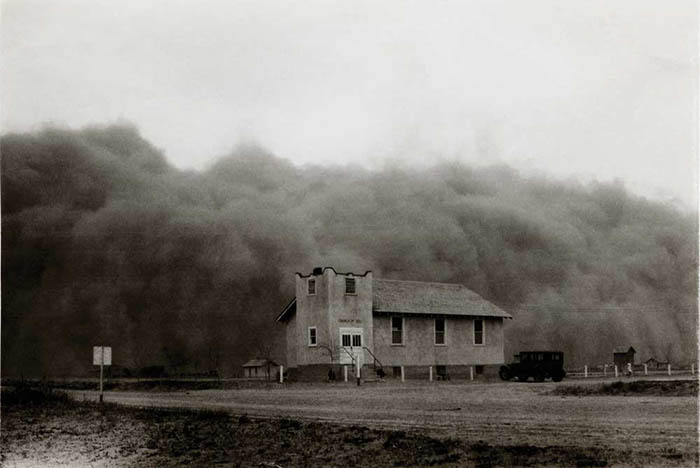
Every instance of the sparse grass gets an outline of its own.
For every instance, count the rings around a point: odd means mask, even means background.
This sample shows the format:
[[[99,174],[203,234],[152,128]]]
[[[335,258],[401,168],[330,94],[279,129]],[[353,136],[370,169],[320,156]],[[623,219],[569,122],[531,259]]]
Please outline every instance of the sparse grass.
[[[696,460],[687,450],[669,449],[653,449],[569,444],[561,446],[558,438],[550,438],[537,442],[518,439],[496,442],[481,435],[475,437],[454,432],[449,435],[431,432],[427,429],[400,430],[305,420],[289,416],[273,419],[266,419],[211,410],[144,408],[76,401],[50,389],[25,388],[2,391],[2,420],[0,464],[51,465],[77,465],[166,467],[175,466],[280,466],[285,468],[303,466],[351,467],[432,466],[572,466],[601,467],[620,463],[632,466],[643,466],[653,460],[654,466],[691,466]]]
[[[275,381],[218,380],[214,379],[176,379],[165,378],[161,379],[122,379],[108,380],[103,383],[103,390],[108,391],[141,391],[164,392],[205,390],[217,389],[222,390],[227,390],[243,388],[261,388],[274,387],[278,385]],[[15,387],[25,385],[36,387],[40,386],[54,389],[77,390],[99,390],[99,382],[92,380],[50,380],[46,381],[38,380],[24,380],[2,379],[2,386]]]
[[[471,442],[452,438],[434,437],[418,431],[372,429],[364,426],[346,426],[285,418],[272,420],[233,416],[225,412],[182,409],[129,408],[113,404],[101,404],[66,400],[64,396],[38,396],[32,389],[31,397],[7,397],[13,392],[3,391],[3,401],[9,405],[2,421],[2,441],[5,448],[5,461],[43,464],[97,462],[152,467],[183,466],[281,466],[286,467],[309,466],[343,467],[352,466],[380,467],[403,466],[605,466],[609,463],[603,450],[556,446],[538,447],[527,445],[494,446],[482,441]]]
[[[643,395],[664,396],[698,396],[698,380],[660,381],[653,381],[645,380],[628,382],[618,381],[608,384],[586,385],[566,385],[558,386],[550,392],[552,394],[566,396],[639,396]]]
[[[54,405],[56,404],[69,405],[74,402],[66,393],[54,390],[52,386],[44,384],[32,385],[26,382],[19,382],[14,386],[7,389],[3,389],[0,401],[3,407],[21,405]]]

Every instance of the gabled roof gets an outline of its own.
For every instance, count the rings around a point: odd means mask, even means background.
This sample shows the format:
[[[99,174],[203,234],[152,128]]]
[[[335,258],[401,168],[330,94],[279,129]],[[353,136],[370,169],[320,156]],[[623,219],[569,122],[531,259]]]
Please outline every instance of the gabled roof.
[[[265,366],[269,364],[274,366],[278,365],[273,361],[265,359],[253,359],[242,365],[244,366],[241,367],[260,367]]]
[[[660,360],[654,357],[651,357],[645,361],[645,363],[654,362],[661,364],[667,364],[668,362],[669,361],[661,360]]]
[[[624,347],[615,347],[613,351],[614,354],[627,354],[630,350],[632,353],[636,353],[636,352],[632,346],[626,347],[622,346]]]
[[[457,316],[474,316],[512,318],[509,314],[462,285],[457,284],[435,283],[378,279],[373,279],[373,312],[450,315]]]

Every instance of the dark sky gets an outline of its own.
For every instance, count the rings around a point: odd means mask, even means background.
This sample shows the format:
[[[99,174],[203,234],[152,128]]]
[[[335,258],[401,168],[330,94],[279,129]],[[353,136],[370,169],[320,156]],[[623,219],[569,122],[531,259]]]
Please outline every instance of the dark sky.
[[[689,362],[696,353],[697,281],[697,215],[636,196],[619,183],[578,183],[526,176],[507,166],[473,168],[460,163],[443,163],[422,171],[389,166],[382,170],[296,165],[257,146],[242,146],[203,171],[183,171],[169,164],[161,152],[141,137],[135,127],[120,126],[6,135],[2,139],[2,367],[4,375],[61,375],[84,372],[90,365],[92,345],[112,345],[116,364],[132,367],[160,364],[201,372],[216,369],[223,375],[235,375],[243,362],[270,349],[279,360],[282,329],[273,319],[294,295],[294,271],[309,273],[314,266],[334,266],[340,271],[373,271],[376,278],[462,283],[515,316],[506,326],[506,355],[528,348],[563,349],[570,365],[606,363],[614,346],[635,346],[641,360],[653,356],[679,363]]]

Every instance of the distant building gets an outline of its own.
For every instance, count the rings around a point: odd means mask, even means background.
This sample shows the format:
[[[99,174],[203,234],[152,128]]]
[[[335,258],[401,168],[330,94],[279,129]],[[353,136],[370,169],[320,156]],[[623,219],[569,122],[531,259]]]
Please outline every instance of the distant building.
[[[275,378],[275,374],[278,370],[278,365],[273,361],[265,359],[254,359],[249,361],[242,366],[244,370],[244,377],[248,378],[264,380],[270,380]]]
[[[660,361],[653,357],[652,357],[645,361],[645,363],[649,369],[659,369],[666,368],[668,364],[668,361]]]
[[[613,363],[621,370],[626,367],[628,363],[635,364],[635,354],[636,352],[632,346],[627,347],[618,347],[614,348],[613,353]]]
[[[287,341],[286,362],[292,376],[302,379],[324,379],[332,368],[341,379],[341,366],[346,365],[352,374],[357,364],[366,368],[364,372],[381,369],[386,374],[399,375],[402,365],[406,377],[428,378],[430,365],[433,369],[433,376],[467,377],[471,366],[476,374],[497,372],[504,359],[503,320],[512,316],[462,285],[424,282],[374,279],[370,271],[363,274],[339,273],[330,267],[316,268],[311,275],[296,274],[296,296],[277,317],[277,321],[285,324]]]

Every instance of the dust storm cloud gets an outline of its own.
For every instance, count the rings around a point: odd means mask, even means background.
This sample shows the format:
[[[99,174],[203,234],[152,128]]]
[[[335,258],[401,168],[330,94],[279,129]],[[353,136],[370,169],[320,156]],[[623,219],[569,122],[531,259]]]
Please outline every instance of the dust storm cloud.
[[[34,133],[5,135],[2,139],[2,363],[4,375],[58,375],[84,372],[90,365],[90,346],[103,343],[114,347],[115,363],[132,368],[159,364],[195,372],[217,369],[221,375],[234,375],[244,360],[269,351],[280,357],[282,329],[273,319],[293,295],[293,273],[331,264],[343,272],[373,270],[376,277],[462,283],[513,314],[506,327],[506,356],[522,348],[555,348],[565,351],[569,365],[597,364],[609,361],[612,346],[633,345],[643,360],[652,355],[681,363],[696,357],[697,247],[696,215],[629,194],[620,183],[581,184],[522,176],[508,167],[474,168],[458,164],[441,164],[422,171],[392,168],[372,172],[358,167],[298,167],[254,145],[241,146],[202,172],[177,170],[130,125],[73,130],[47,129]]]

